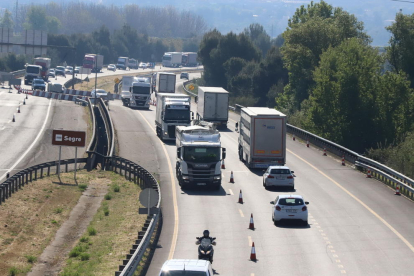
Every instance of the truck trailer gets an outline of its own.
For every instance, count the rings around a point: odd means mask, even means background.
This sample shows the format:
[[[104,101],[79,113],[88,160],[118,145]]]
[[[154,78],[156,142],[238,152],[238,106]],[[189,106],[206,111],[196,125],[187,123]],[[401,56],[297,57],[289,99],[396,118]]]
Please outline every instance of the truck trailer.
[[[117,69],[121,69],[126,70],[128,66],[128,62],[129,58],[127,57],[119,57],[117,62],[116,67]]]
[[[195,52],[187,52],[182,54],[182,66],[190,67],[194,67],[197,66],[197,53]]]
[[[160,72],[156,74],[158,75],[157,76],[156,91],[159,93],[175,93],[176,80],[176,76],[174,73]]]
[[[123,76],[122,79],[122,83],[121,90],[120,95],[121,93],[121,99],[123,103],[124,106],[129,106],[129,104],[131,97],[131,92],[130,88],[132,87],[132,82],[133,84],[135,76]]]
[[[34,65],[42,66],[41,67],[41,78],[46,81],[48,80],[48,76],[51,65],[51,60],[50,58],[38,57],[39,58],[34,58]]]
[[[191,125],[191,117],[190,104],[191,100],[190,96],[183,94],[158,93],[157,97],[156,114],[156,118],[155,123],[157,136],[162,140],[175,140],[175,130],[176,126],[187,126]]]
[[[84,57],[83,64],[83,68],[86,68],[91,70],[91,72],[101,72],[103,67],[104,57],[103,55],[90,54],[86,54]]]
[[[271,165],[284,165],[286,162],[286,115],[274,109],[263,107],[245,107],[241,109],[240,124],[240,128],[238,142],[238,147],[239,159],[243,162],[250,168],[266,168]]]
[[[180,67],[182,62],[182,53],[180,52],[166,52],[162,58],[162,66],[167,67]]]
[[[197,105],[197,120],[210,122],[215,123],[219,127],[226,128],[228,120],[228,113],[229,93],[224,89],[220,87],[198,87],[198,95],[196,99]]]
[[[176,163],[176,176],[181,187],[185,188],[189,186],[206,186],[217,190],[220,189],[222,180],[221,163],[226,157],[226,149],[221,147],[220,134],[215,128],[212,123],[206,125],[182,126],[176,127],[176,148],[177,152]]]

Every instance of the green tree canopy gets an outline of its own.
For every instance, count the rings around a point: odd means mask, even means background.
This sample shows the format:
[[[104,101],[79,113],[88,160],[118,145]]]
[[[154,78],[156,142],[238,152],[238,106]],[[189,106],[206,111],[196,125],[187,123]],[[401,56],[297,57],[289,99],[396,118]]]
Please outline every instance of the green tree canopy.
[[[6,9],[3,16],[0,20],[0,27],[4,28],[8,28],[13,29],[14,25],[13,18],[12,20],[12,15],[10,11]]]

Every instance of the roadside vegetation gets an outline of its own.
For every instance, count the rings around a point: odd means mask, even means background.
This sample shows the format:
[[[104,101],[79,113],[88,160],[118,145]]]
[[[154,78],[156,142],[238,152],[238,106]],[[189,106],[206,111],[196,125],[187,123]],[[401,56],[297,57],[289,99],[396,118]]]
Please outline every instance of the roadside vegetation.
[[[67,173],[61,174],[62,181],[66,185],[60,185],[57,176],[46,177],[27,185],[3,203],[0,208],[0,275],[26,275],[39,260],[41,254],[54,238],[57,231],[69,217],[72,210],[82,194],[93,182],[96,187],[103,185],[107,191],[106,198],[102,199],[101,205],[84,233],[72,248],[72,243],[68,242],[67,255],[63,257],[63,275],[112,275],[129,250],[145,220],[145,215],[138,215],[137,210],[139,206],[138,197],[140,189],[137,185],[128,181],[123,177],[111,172],[97,171],[87,172],[83,170],[77,172],[78,186],[73,179],[73,173]]]
[[[204,80],[207,86],[220,86],[226,88],[231,94],[230,102],[248,106],[262,106],[275,107],[288,115],[288,122],[360,153],[364,153],[401,172],[413,177],[414,155],[413,135],[414,119],[414,68],[414,49],[411,42],[414,38],[414,15],[396,14],[395,21],[386,29],[393,35],[384,51],[372,46],[363,24],[355,15],[351,14],[339,7],[333,7],[325,1],[300,6],[288,21],[288,27],[278,40],[271,41],[261,25],[253,24],[239,34],[229,33],[225,35],[216,30],[205,33],[200,45],[199,57],[204,66]]]

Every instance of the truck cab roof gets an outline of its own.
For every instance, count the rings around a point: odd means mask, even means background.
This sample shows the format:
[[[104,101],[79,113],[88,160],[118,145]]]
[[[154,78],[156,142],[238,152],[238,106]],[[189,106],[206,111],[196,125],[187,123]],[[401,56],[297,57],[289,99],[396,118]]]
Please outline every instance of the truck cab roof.
[[[220,139],[220,134],[217,130],[200,126],[177,126],[176,131],[177,135],[176,136],[182,146],[196,145],[211,146],[221,146]]]

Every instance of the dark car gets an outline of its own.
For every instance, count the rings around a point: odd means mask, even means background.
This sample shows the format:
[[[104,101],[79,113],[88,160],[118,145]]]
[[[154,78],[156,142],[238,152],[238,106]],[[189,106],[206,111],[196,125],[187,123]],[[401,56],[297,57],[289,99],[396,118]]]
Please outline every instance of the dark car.
[[[46,89],[46,85],[44,80],[42,79],[33,79],[32,86],[32,90],[40,90],[45,91]]]
[[[65,68],[66,67],[61,66],[57,66],[55,70],[55,74],[56,76],[60,75],[66,77]]]

